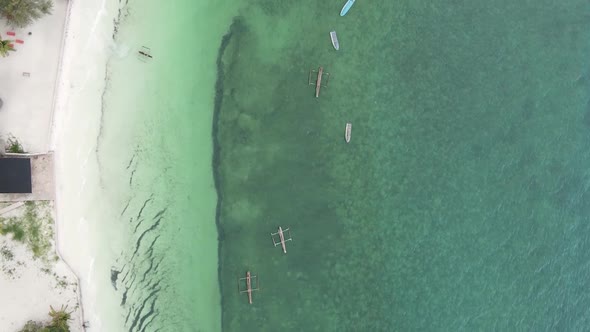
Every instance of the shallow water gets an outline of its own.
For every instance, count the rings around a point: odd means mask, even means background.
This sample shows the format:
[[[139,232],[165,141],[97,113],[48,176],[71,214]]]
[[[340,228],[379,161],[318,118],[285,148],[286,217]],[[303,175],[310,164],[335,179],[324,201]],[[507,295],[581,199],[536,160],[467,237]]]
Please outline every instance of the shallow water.
[[[68,197],[68,217],[90,238],[82,244],[90,257],[89,262],[82,262],[83,290],[89,304],[86,317],[92,328],[105,331],[220,331],[220,294],[218,284],[217,232],[215,223],[216,195],[211,168],[213,149],[211,132],[214,97],[216,48],[208,47],[219,42],[230,21],[232,9],[223,1],[194,3],[190,1],[178,2],[164,8],[156,1],[140,2],[121,2],[118,9],[106,5],[103,15],[115,15],[115,30],[91,32],[98,39],[108,38],[109,57],[104,74],[105,83],[101,93],[99,114],[79,115],[87,111],[82,106],[71,116],[80,119],[70,123],[80,124],[91,118],[96,120],[95,126],[80,134],[80,128],[65,129],[64,140],[78,141],[60,146],[75,146],[79,158],[67,157],[80,164],[80,196]],[[139,49],[151,53],[152,59],[146,59],[138,56]],[[78,181],[78,173],[72,173],[73,181]]]
[[[219,331],[219,296],[217,272],[217,235],[214,222],[216,197],[211,170],[212,143],[211,136],[215,50],[206,47],[219,38],[226,26],[221,23],[227,10],[220,4],[210,10],[207,17],[202,11],[211,4],[176,3],[171,8],[162,8],[158,2],[128,4],[128,16],[121,19],[115,39],[117,44],[128,46],[132,51],[129,56],[111,59],[108,76],[109,82],[104,98],[103,130],[97,141],[102,180],[106,192],[112,192],[112,204],[118,215],[114,223],[124,223],[130,240],[113,263],[111,278],[120,296],[125,328],[131,331],[169,330],[182,331]],[[135,52],[142,46],[148,47],[153,59],[138,59]],[[200,34],[207,27],[209,34]]]

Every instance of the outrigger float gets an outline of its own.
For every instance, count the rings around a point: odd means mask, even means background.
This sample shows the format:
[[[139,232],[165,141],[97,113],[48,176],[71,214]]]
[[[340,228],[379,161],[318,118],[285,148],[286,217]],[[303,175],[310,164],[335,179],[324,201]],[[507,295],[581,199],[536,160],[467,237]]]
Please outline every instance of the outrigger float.
[[[311,71],[310,69],[308,81],[309,85],[314,85],[316,86],[316,90],[315,97],[319,97],[319,95],[321,87],[327,87],[328,85],[329,78],[330,74],[328,73],[324,73],[323,68],[324,67],[319,67],[317,71],[312,69]],[[317,73],[317,77],[315,82],[312,82],[312,75],[313,73]],[[322,79],[324,75],[326,76],[325,85],[322,85]]]
[[[251,276],[250,270],[246,272],[246,277],[244,278],[239,278],[238,281],[238,287],[239,293],[247,293],[248,295],[249,304],[253,304],[252,296],[252,292],[255,291],[259,290],[259,287],[258,280],[257,276]],[[245,289],[242,287],[243,283],[242,282],[244,279],[245,281],[246,288]],[[255,280],[255,284],[256,284],[254,288],[252,286],[252,280]]]
[[[286,228],[284,231],[280,226],[277,233],[271,233],[271,237],[273,241],[273,243],[275,247],[279,245],[281,245],[284,253],[286,254],[287,253],[286,246],[286,241],[292,241],[289,228]],[[274,240],[276,235],[278,235],[279,239],[278,241]],[[285,235],[289,236],[287,237],[289,238],[285,238]]]

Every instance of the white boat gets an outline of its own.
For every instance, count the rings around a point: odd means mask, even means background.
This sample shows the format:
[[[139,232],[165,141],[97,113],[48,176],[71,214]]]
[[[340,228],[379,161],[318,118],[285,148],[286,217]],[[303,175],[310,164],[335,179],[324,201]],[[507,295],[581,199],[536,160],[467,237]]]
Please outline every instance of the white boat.
[[[340,13],[340,16],[344,16],[349,11],[353,4],[354,4],[355,0],[348,0],[344,6],[343,7]]]
[[[347,143],[349,143],[351,138],[351,129],[352,125],[351,123],[347,123],[345,129],[345,139]]]
[[[330,34],[331,41],[333,46],[336,50],[339,50],[339,44],[336,32],[335,31],[331,31]]]

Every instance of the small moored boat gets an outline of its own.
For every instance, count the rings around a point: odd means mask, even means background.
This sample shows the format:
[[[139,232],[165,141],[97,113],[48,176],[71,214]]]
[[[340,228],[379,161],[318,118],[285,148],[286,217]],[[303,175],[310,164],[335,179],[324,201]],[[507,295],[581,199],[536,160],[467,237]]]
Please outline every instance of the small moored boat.
[[[355,0],[348,0],[344,6],[343,7],[340,13],[340,16],[344,16],[349,11],[353,4],[354,4]]]
[[[331,31],[330,34],[331,41],[333,46],[336,50],[339,50],[339,44],[337,36],[335,31]]]
[[[350,123],[346,123],[345,132],[345,140],[348,144],[350,142],[351,136],[351,130],[352,124]]]

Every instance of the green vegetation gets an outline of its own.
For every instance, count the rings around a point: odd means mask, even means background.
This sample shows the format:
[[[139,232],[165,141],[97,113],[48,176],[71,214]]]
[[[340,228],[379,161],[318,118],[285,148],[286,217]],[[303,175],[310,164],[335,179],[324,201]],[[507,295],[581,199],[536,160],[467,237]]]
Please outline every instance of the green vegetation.
[[[68,322],[71,318],[72,311],[67,311],[67,306],[62,305],[60,310],[55,310],[51,305],[49,315],[51,317],[51,321],[44,326],[41,322],[28,321],[25,325],[19,332],[69,332],[70,330],[68,324]]]
[[[44,327],[43,327],[42,323],[33,321],[28,321],[25,325],[19,332],[39,332],[43,331]]]
[[[62,305],[61,309],[56,311],[53,307],[50,306],[50,310],[49,314],[52,318],[51,322],[47,327],[49,331],[54,332],[52,331],[59,332],[63,331],[65,332],[69,331],[68,321],[71,319],[71,315],[72,311],[67,311],[67,307]]]
[[[68,282],[66,277],[64,276],[60,277],[55,274],[54,274],[56,281],[56,287],[63,289],[66,289],[67,285],[68,287]]]
[[[46,255],[51,247],[49,240],[53,235],[50,224],[44,224],[45,218],[40,218],[37,213],[37,210],[33,202],[26,202],[26,209],[24,219],[27,232],[27,237],[26,242],[28,246],[33,252],[35,258],[47,256]]]
[[[33,253],[34,258],[48,259],[47,255],[51,247],[51,239],[53,235],[53,231],[51,226],[52,220],[48,213],[43,216],[39,216],[38,210],[34,202],[27,202],[25,205],[25,212],[22,217],[0,218],[0,235],[13,234],[13,239],[20,242],[26,243],[27,246]]]
[[[19,141],[13,136],[11,136],[7,138],[6,152],[11,153],[26,153],[23,148]]]
[[[21,223],[16,218],[12,218],[6,219],[0,218],[0,234],[5,235],[10,233],[13,234],[13,239],[18,241],[23,242],[25,236],[25,232]]]
[[[7,261],[12,261],[14,258],[14,254],[6,245],[1,248],[0,249],[0,254],[3,258],[3,259]]]
[[[13,46],[13,41],[11,40],[4,40],[0,38],[0,56],[5,57],[9,55],[11,51],[15,51],[14,47]]]
[[[50,0],[0,0],[0,15],[7,21],[8,25],[14,28],[24,28],[43,16],[51,13],[53,6],[53,2]]]

